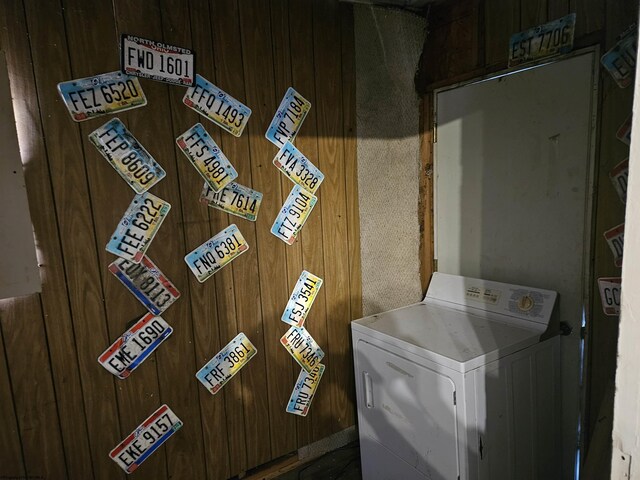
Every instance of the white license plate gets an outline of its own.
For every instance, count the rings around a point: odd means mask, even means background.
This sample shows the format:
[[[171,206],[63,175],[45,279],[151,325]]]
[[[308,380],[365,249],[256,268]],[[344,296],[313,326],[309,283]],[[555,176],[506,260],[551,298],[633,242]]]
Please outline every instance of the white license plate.
[[[194,81],[194,53],[189,49],[150,40],[127,34],[121,34],[121,70],[127,74],[178,85],[191,86]]]
[[[262,193],[236,183],[232,181],[220,191],[216,193],[206,182],[200,196],[200,202],[217,209],[246,219],[250,221],[256,221],[258,213],[263,197]]]
[[[287,304],[281,319],[285,323],[296,326],[302,326],[323,283],[322,279],[305,270],[302,273],[297,281],[293,291]]]
[[[140,425],[125,439],[109,453],[110,458],[116,462],[127,474],[134,472],[145,460],[178,430],[182,427],[183,423],[167,405],[163,405],[151,415]]]
[[[311,372],[321,361],[325,354],[319,346],[304,327],[299,327],[293,326],[280,339],[281,343],[293,357],[300,366],[308,372]]]
[[[144,106],[147,101],[138,79],[116,71],[95,76],[58,83],[58,90],[73,120],[79,122],[107,114],[118,112]]]
[[[622,34],[620,39],[613,48],[604,54],[601,59],[601,63],[607,70],[620,88],[624,88],[631,85],[635,72],[636,67],[637,47],[638,38],[637,33],[637,28],[635,25]]]
[[[111,263],[108,268],[111,273],[122,282],[125,287],[153,314],[159,315],[163,312],[179,298],[180,293],[177,289],[151,260],[147,256],[143,256],[141,262],[136,264],[124,258],[120,258]]]
[[[187,91],[183,99],[183,103],[197,112],[215,123],[228,132],[237,137],[240,137],[246,125],[251,114],[251,109],[240,102],[199,75],[196,74],[196,81]]]
[[[131,260],[135,263],[140,263],[146,251],[165,218],[171,207],[169,203],[150,193],[146,192],[135,196],[118,225],[106,247],[106,250],[120,257]]]
[[[257,350],[244,333],[240,333],[197,372],[196,377],[207,389],[210,393],[215,395],[235,374],[255,356]]]
[[[613,168],[609,174],[609,176],[620,199],[624,203],[626,203],[627,189],[629,169],[629,162],[628,158],[618,164]]]
[[[166,176],[166,172],[162,168],[148,152],[126,128],[119,119],[115,118],[98,128],[89,135],[89,139],[103,156],[136,193],[142,193],[146,191]]]
[[[623,223],[611,229],[604,232],[604,236],[614,256],[614,263],[617,268],[622,266],[623,251],[624,243],[624,234],[625,224]]]
[[[173,332],[172,327],[165,322],[162,318],[149,313],[142,317],[107,349],[98,358],[99,363],[107,370],[120,379],[125,379]]]
[[[574,13],[543,25],[538,26],[516,34],[512,35],[509,46],[509,67],[551,56],[570,52],[573,47],[575,30],[576,14]]]
[[[304,417],[307,416],[310,406],[318,387],[320,381],[325,369],[325,365],[319,363],[310,373],[303,369],[301,370],[287,405],[286,412]]]
[[[315,193],[324,179],[324,174],[308,159],[290,142],[288,141],[280,150],[273,160],[273,164],[289,178],[293,182],[311,193]]]
[[[293,142],[298,133],[300,127],[307,115],[311,107],[311,103],[303,97],[297,91],[290,87],[285,94],[279,106],[265,135],[266,138],[280,148],[288,141]]]
[[[200,123],[197,123],[175,140],[178,146],[205,181],[211,188],[214,192],[218,192],[235,179],[238,175],[233,166],[215,142]]]
[[[604,314],[608,316],[617,316],[620,314],[621,298],[621,277],[606,277],[604,278],[599,278],[598,283],[601,300],[603,308]]]
[[[228,227],[211,238],[184,257],[185,261],[192,272],[201,283],[205,281],[237,257],[248,250],[249,246],[236,225],[233,224]]]
[[[294,243],[299,233],[310,214],[317,201],[317,197],[301,188],[299,185],[295,185],[289,195],[279,213],[271,229],[271,233],[285,242],[290,245]]]

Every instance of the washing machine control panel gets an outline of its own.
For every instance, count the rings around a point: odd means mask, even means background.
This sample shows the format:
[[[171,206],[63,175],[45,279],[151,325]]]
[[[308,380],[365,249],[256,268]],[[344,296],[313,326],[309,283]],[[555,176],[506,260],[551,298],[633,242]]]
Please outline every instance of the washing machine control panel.
[[[424,301],[430,298],[524,319],[544,324],[548,324],[555,302],[557,294],[553,291],[484,280],[439,273],[435,273]]]

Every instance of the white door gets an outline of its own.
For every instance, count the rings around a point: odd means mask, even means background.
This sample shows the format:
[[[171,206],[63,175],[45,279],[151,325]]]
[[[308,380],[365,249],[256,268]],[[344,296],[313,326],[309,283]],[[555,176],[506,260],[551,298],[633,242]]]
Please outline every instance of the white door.
[[[436,179],[435,184],[435,252],[441,272],[555,290],[559,293],[558,307],[552,322],[556,331],[559,320],[568,323],[573,329],[572,335],[562,338],[563,479],[572,478],[577,445],[580,400],[579,387],[581,344],[580,329],[588,303],[588,262],[590,247],[590,203],[592,192],[593,144],[597,59],[595,53],[590,51],[571,58],[492,79],[438,92],[436,98],[437,142],[434,146]]]
[[[357,382],[361,382],[358,398],[359,423],[363,470],[363,478],[371,478],[449,480],[459,478],[458,459],[455,394],[455,384],[447,377],[369,343],[361,340],[356,345]]]

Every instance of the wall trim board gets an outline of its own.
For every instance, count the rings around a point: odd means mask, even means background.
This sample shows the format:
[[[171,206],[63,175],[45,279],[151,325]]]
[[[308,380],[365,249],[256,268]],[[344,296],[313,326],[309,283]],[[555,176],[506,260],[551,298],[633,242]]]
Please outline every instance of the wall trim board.
[[[0,160],[0,299],[21,296],[41,292],[41,282],[31,219],[18,140],[5,54],[0,49],[0,149],[2,153]]]

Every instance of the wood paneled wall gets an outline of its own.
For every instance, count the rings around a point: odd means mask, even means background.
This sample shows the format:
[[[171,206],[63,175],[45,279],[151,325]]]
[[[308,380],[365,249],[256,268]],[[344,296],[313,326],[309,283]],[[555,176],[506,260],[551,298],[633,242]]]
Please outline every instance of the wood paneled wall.
[[[355,140],[355,90],[353,10],[335,0],[112,0],[3,0],[0,4],[0,47],[6,52],[21,149],[43,283],[42,294],[0,301],[0,476],[26,476],[50,479],[109,479],[125,477],[107,453],[163,402],[168,404],[184,422],[184,427],[136,471],[135,478],[226,479],[354,424],[354,401],[349,322],[361,316],[359,230]],[[78,124],[72,121],[55,88],[58,82],[119,70],[119,34],[128,33],[195,49],[198,72],[254,110],[244,134],[236,139],[182,105],[183,88],[141,79],[148,106],[117,115],[166,170],[167,176],[151,191],[173,205],[148,254],[183,294],[162,316],[174,327],[174,334],[126,380],[117,380],[97,363],[96,357],[124,331],[128,323],[144,313],[144,308],[106,269],[114,257],[103,248],[134,194],[88,141],[87,135],[110,118],[103,117]],[[296,244],[287,246],[268,231],[292,184],[270,164],[277,150],[263,135],[287,87],[292,86],[313,103],[295,143],[325,174],[317,205]],[[325,279],[306,326],[324,350],[327,369],[308,417],[298,418],[283,411],[300,369],[278,341],[288,327],[279,320],[290,293],[303,268]],[[175,146],[175,137],[200,120],[239,171],[238,182],[263,192],[264,200],[256,224],[199,204],[202,179]],[[204,284],[198,283],[182,259],[185,254],[231,223],[237,224],[250,245],[250,250]],[[195,380],[194,373],[241,330],[258,347],[258,355],[214,397]]]
[[[600,45],[602,54],[614,45],[618,36],[638,19],[638,2],[633,0],[464,0],[455,2],[443,2],[432,6],[428,16],[429,30],[416,80],[416,87],[423,95],[422,139],[423,175],[421,182],[421,216],[424,233],[421,248],[423,287],[427,286],[433,267],[432,161],[432,106],[434,89],[484,76],[507,68],[509,38],[512,34],[555,19],[573,12],[577,13],[575,48]],[[588,312],[585,399],[585,442],[587,447],[598,425],[609,423],[602,431],[604,441],[598,443],[598,448],[610,448],[611,426],[613,407],[610,396],[605,395],[615,376],[618,329],[618,318],[604,316],[597,286],[597,277],[620,276],[620,268],[614,266],[612,254],[603,236],[604,231],[624,222],[624,206],[619,199],[608,176],[614,166],[628,156],[628,147],[615,138],[616,131],[631,112],[633,88],[619,89],[608,73],[601,68],[599,95],[599,129],[596,141],[596,172],[593,203],[593,241],[592,278],[584,280],[590,283],[592,301]],[[604,471],[592,478],[609,478]],[[610,459],[606,453],[602,458]]]

